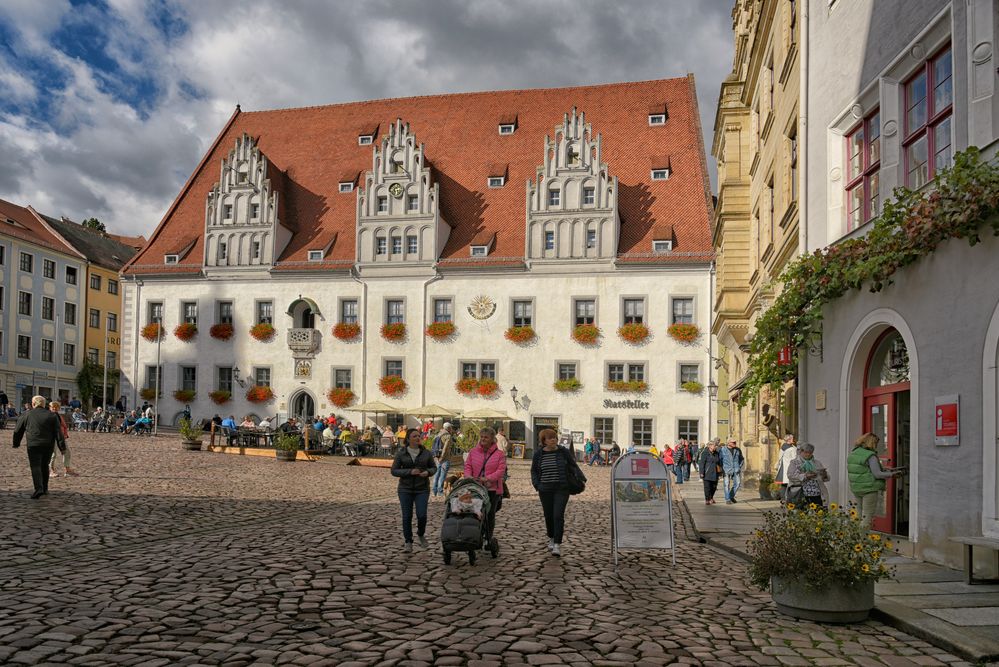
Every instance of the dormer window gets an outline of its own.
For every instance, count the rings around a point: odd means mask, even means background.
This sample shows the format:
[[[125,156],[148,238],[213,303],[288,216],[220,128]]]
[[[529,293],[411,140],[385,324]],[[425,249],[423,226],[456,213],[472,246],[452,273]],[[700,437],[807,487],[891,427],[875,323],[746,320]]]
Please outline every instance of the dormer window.
[[[556,189],[551,189],[548,193],[548,206],[560,206],[560,190]]]
[[[483,257],[488,255],[488,246],[482,245],[473,245],[470,249],[470,254],[474,257]]]
[[[511,123],[501,123],[498,127],[499,135],[512,135],[515,131],[515,124]]]
[[[351,193],[354,188],[354,182],[339,182],[339,193]]]
[[[670,168],[664,168],[662,169],[653,169],[651,172],[651,180],[668,180],[670,175]]]
[[[663,114],[650,114],[648,117],[649,126],[664,125],[666,121],[666,116],[663,112]]]
[[[324,256],[324,250],[308,250],[308,261],[313,262],[318,261],[322,261]]]
[[[660,254],[670,252],[672,249],[672,241],[668,240],[654,240],[652,246],[653,244],[653,253]]]
[[[166,254],[164,257],[164,263],[168,265],[177,264],[179,260],[179,256],[176,254]]]
[[[493,188],[499,188],[504,186],[505,182],[505,177],[499,176],[501,177],[488,177],[488,187]]]
[[[371,145],[374,140],[374,135],[370,134],[363,134],[358,136],[358,145],[363,146]]]

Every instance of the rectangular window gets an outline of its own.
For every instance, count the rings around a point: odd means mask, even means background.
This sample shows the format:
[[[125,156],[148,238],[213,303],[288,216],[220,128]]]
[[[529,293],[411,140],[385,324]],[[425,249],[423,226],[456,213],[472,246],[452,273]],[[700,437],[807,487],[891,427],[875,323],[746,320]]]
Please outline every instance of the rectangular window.
[[[197,367],[185,366],[181,368],[181,388],[186,391],[196,391],[197,387]]]
[[[5,287],[2,285],[0,285],[0,311],[3,311],[5,308]]]
[[[182,305],[182,314],[183,322],[197,325],[198,315],[198,306],[197,302],[184,302]]]
[[[323,254],[324,254],[322,250],[310,250],[308,253],[308,261],[323,261]]]
[[[116,356],[116,352],[112,350],[106,351],[107,361],[106,366],[109,371],[117,369]]]
[[[87,358],[88,362],[95,365],[99,365],[99,350],[96,348],[88,348],[87,353]]]
[[[678,438],[687,440],[691,442],[699,442],[699,420],[693,419],[680,419],[678,422]]]
[[[606,417],[595,417],[593,424],[593,433],[595,438],[601,445],[608,446],[614,441],[614,418]]]
[[[461,370],[462,378],[477,378],[478,368],[477,363],[473,362],[462,362],[461,366]]]
[[[596,248],[597,244],[597,234],[596,230],[591,229],[586,231],[586,248],[591,249]]]
[[[33,255],[28,253],[22,252],[20,254],[20,270],[27,273],[33,273]]]
[[[377,237],[376,240],[376,255],[383,255],[387,254],[387,239],[384,237]]]
[[[160,371],[162,370],[161,365],[158,369],[156,366],[146,366],[146,383],[145,388],[154,390],[158,389]]]
[[[665,253],[671,251],[672,245],[672,241],[666,240],[653,240],[653,253]]]
[[[484,379],[496,380],[496,364],[493,362],[460,362],[461,378]]]
[[[645,381],[645,364],[628,364],[628,381]]]
[[[18,314],[30,317],[32,314],[32,294],[28,292],[19,291],[18,296]]]
[[[488,177],[488,187],[493,188],[498,188],[503,187],[505,181],[505,177]]]
[[[251,259],[260,259],[260,252],[261,246],[259,241],[253,241],[251,245]]]
[[[340,322],[348,324],[355,324],[358,320],[358,315],[357,311],[358,303],[356,300],[342,300],[340,307]]]
[[[113,313],[107,313],[107,330],[110,332],[118,332],[117,314]]]
[[[267,367],[256,367],[254,370],[254,381],[257,386],[270,386],[271,382],[271,369]]]
[[[159,302],[150,302],[147,307],[148,311],[147,323],[150,324],[157,323],[162,324],[163,318],[163,304]]]
[[[164,264],[170,265],[171,264],[177,264],[179,260],[179,256],[176,254],[164,254]]]
[[[863,121],[847,137],[848,164],[847,168],[848,178],[846,187],[847,209],[847,230],[852,231],[878,215],[879,211],[880,127],[880,111],[876,111]]]
[[[551,189],[548,193],[548,202],[549,206],[560,206],[560,190],[556,189]]]
[[[70,303],[65,303],[64,306],[64,319],[66,325],[76,325],[77,309],[76,304]]]
[[[28,336],[18,335],[17,344],[17,358],[30,360],[31,356],[30,354],[31,348],[31,338]]]
[[[54,315],[55,299],[47,297],[42,297],[41,319],[50,321],[54,320]]]
[[[561,362],[557,364],[557,379],[562,380],[574,379],[577,378],[577,364],[574,362]]]
[[[358,135],[358,145],[371,145],[373,142],[374,135]]]
[[[544,236],[544,250],[555,250],[554,231],[545,231]]]
[[[260,209],[259,204],[253,203],[255,204],[251,204],[251,219],[255,220],[259,218],[259,211]]]
[[[256,307],[257,311],[256,318],[257,323],[273,323],[273,301],[258,301]]]
[[[219,324],[233,324],[233,303],[230,301],[220,301],[217,305],[217,315],[218,313],[217,322]]]
[[[75,366],[75,344],[65,343],[64,346],[64,353],[63,364],[67,366]]]
[[[419,210],[419,203],[418,196],[414,195],[409,195],[407,199],[407,211],[411,212],[415,212]]]
[[[353,191],[354,187],[354,183],[350,182],[340,182],[339,185],[339,193],[349,193]]]
[[[222,391],[232,392],[233,382],[233,371],[232,367],[219,367],[217,370],[217,390]]]
[[[489,379],[496,380],[496,364],[492,362],[482,362],[479,366],[479,375],[480,379]]]
[[[402,254],[402,237],[398,236],[392,236],[392,254]]]
[[[101,290],[101,276],[97,275],[90,275],[90,289],[97,290]]]
[[[54,341],[46,339],[41,339],[41,361],[49,363],[53,362],[54,354]]]
[[[388,300],[386,303],[386,322],[389,324],[404,323],[405,319],[404,304],[403,300]]]
[[[648,118],[649,124],[650,126],[661,125],[665,124],[666,118],[665,114],[650,114]]]
[[[607,365],[607,372],[608,382],[615,382],[624,381],[625,377],[625,364],[612,363]]]
[[[676,298],[672,300],[672,319],[671,323],[676,324],[694,324],[694,309],[693,298]]]
[[[906,186],[915,190],[934,178],[939,170],[950,166],[952,158],[951,135],[951,119],[953,103],[952,55],[949,47],[934,58],[927,61],[905,85],[905,129],[904,150],[906,169]]]
[[[596,302],[592,299],[578,299],[574,301],[574,309],[575,325],[590,324],[595,324],[595,312]]]
[[[403,377],[403,360],[385,360],[384,364],[385,376],[394,376]]]
[[[651,447],[653,443],[653,420],[650,418],[632,418],[632,444],[638,447]]]
[[[452,308],[452,299],[434,299],[434,322],[451,322],[453,317]]]
[[[418,254],[418,237],[415,235],[409,235],[406,237],[407,241],[407,254]]]
[[[795,120],[788,135],[788,158],[789,180],[789,187],[790,201],[797,201],[798,197],[798,170],[797,165],[798,153],[797,130],[797,120]]]
[[[66,267],[65,278],[65,283],[72,285],[77,285],[77,269],[74,267]]]
[[[101,315],[100,310],[96,309],[89,309],[88,318],[88,326],[91,328],[99,329],[101,322]]]
[[[224,207],[224,219],[228,220],[232,218],[233,209],[233,205],[226,204]]]
[[[638,323],[639,324],[644,323],[644,307],[645,303],[644,299],[624,299],[623,307],[624,307],[624,324]]]
[[[482,257],[487,256],[488,252],[488,246],[470,246],[470,255],[474,257]]]
[[[227,260],[227,243],[219,243],[218,248],[218,260]]]
[[[119,284],[117,280],[112,279],[108,279],[107,284],[107,290],[109,294],[114,295],[119,295]]]
[[[334,388],[352,389],[352,369],[334,369]]]
[[[388,211],[388,198],[384,196],[377,197],[377,212],[384,213]]]
[[[533,301],[513,301],[513,326],[518,327],[533,326]]]
[[[591,205],[595,203],[595,188],[591,187],[585,187],[583,190],[583,205]]]
[[[56,270],[56,264],[53,260],[43,259],[43,276],[46,278],[54,279]]]
[[[0,245],[0,266],[5,265],[6,261],[5,263],[6,246]]]
[[[655,169],[651,171],[651,180],[668,180],[670,173],[670,169]]]
[[[498,130],[500,135],[506,135],[513,134],[515,130],[515,124],[498,124]]]
[[[700,382],[699,377],[699,365],[695,364],[681,364],[679,368],[679,381],[681,385],[688,382]]]

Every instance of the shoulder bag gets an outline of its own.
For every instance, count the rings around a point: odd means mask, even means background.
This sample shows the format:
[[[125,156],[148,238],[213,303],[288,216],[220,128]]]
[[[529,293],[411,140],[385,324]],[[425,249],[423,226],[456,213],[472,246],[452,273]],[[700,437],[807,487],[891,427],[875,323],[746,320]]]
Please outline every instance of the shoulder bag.
[[[577,495],[581,493],[585,490],[585,479],[578,470],[573,461],[569,459],[570,454],[564,452],[566,468],[566,475],[568,490],[570,495]]]

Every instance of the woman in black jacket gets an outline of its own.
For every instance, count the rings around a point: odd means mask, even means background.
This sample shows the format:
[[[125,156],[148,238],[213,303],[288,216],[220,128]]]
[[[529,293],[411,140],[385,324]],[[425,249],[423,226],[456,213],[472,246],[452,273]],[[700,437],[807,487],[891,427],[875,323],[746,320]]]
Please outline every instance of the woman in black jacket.
[[[574,457],[566,448],[559,446],[557,433],[552,429],[543,429],[539,435],[539,442],[543,445],[535,450],[532,461],[531,475],[534,488],[538,491],[544,512],[549,549],[555,557],[561,557],[561,546],[564,530],[565,513],[570,494],[568,482],[568,471],[570,467],[578,480],[585,482],[585,478]]]
[[[402,522],[404,538],[404,552],[411,552],[413,544],[412,522],[413,508],[415,504],[418,527],[417,537],[421,547],[427,547],[428,543],[424,536],[427,522],[427,511],[430,492],[429,479],[434,473],[436,469],[431,453],[423,447],[420,429],[411,428],[406,431],[405,444],[396,454],[391,470],[392,475],[399,478],[398,491],[402,512]]]
[[[719,478],[722,474],[721,459],[717,447],[718,443],[712,440],[700,452],[698,464],[698,469],[703,483],[705,500],[705,505],[715,504],[714,495],[717,489]]]

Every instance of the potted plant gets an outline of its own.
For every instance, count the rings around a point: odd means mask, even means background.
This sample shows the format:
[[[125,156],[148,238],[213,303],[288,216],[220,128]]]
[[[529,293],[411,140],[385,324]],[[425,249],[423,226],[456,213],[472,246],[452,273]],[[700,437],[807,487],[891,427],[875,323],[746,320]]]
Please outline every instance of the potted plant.
[[[630,381],[620,380],[608,381],[606,389],[617,392],[623,392],[644,393],[648,388],[646,381],[636,380]]]
[[[246,399],[251,402],[256,403],[263,403],[269,401],[273,398],[273,391],[269,386],[259,385],[254,385],[247,390]]]
[[[681,389],[692,394],[700,394],[703,390],[703,386],[700,382],[694,381],[688,381],[681,384]]]
[[[761,500],[771,500],[772,498],[770,488],[774,481],[774,479],[772,475],[768,473],[764,473],[760,475],[759,484],[759,496]]]
[[[192,423],[190,419],[185,418],[180,420],[179,425],[179,431],[182,438],[182,443],[185,450],[192,451],[200,451],[202,448],[202,443],[203,431]]]
[[[300,436],[295,433],[282,433],[277,434],[274,439],[275,455],[277,460],[282,461],[295,461],[300,444]]]
[[[574,378],[559,379],[554,382],[553,387],[555,390],[563,393],[569,393],[578,391],[582,386],[578,378],[572,377]]]
[[[572,338],[578,343],[586,345],[592,345],[596,343],[601,333],[599,328],[592,324],[580,324],[573,329]]]
[[[507,329],[504,335],[507,340],[519,344],[527,343],[535,338],[536,334],[532,326],[512,326]]]
[[[209,396],[214,403],[218,405],[223,405],[231,400],[231,391],[217,390],[210,392]]]
[[[454,335],[455,334],[456,328],[453,322],[448,321],[446,322],[435,322],[429,325],[426,330],[426,335],[438,341],[442,341]]]
[[[187,389],[179,389],[174,391],[173,396],[176,401],[183,403],[188,403],[194,399],[196,395],[196,391]]]
[[[142,337],[148,341],[153,342],[162,337],[163,335],[163,327],[158,323],[154,322],[146,325],[142,328],[141,333]]]
[[[455,389],[460,393],[464,395],[470,396],[476,392],[479,384],[477,378],[467,377],[461,379],[455,383]]]
[[[399,396],[405,393],[407,389],[407,383],[400,376],[394,375],[387,375],[379,379],[379,388],[386,396]]]
[[[634,344],[638,344],[646,340],[650,333],[648,327],[642,323],[628,323],[621,326],[618,331],[619,336],[628,343]]]
[[[483,378],[479,380],[476,392],[479,396],[488,397],[494,396],[498,392],[499,386],[496,380],[489,378]]]
[[[263,342],[271,340],[275,334],[275,329],[272,324],[264,322],[255,325],[250,328],[249,332],[252,337],[257,340]]]
[[[341,387],[332,389],[328,392],[327,397],[331,404],[340,408],[346,408],[352,404],[356,397],[355,393],[350,389]]]
[[[778,610],[793,617],[841,624],[865,620],[874,604],[874,582],[893,574],[885,562],[886,553],[893,548],[892,542],[869,530],[860,520],[859,514],[855,508],[844,509],[833,503],[828,510],[814,504],[799,508],[790,503],[784,510],[766,513],[763,526],[755,532],[749,543],[751,562],[749,570],[752,583],[762,590],[770,590]]]
[[[769,485],[770,499],[775,500],[781,500],[783,491],[783,485],[775,481],[774,481]]]
[[[361,329],[360,325],[356,323],[348,323],[340,322],[335,325],[332,330],[333,336],[342,341],[348,341],[356,339],[360,335]]]
[[[381,330],[381,334],[384,339],[389,341],[396,342],[403,340],[406,335],[406,325],[403,323],[382,324]]]
[[[188,322],[184,322],[175,327],[174,332],[175,337],[184,342],[188,342],[196,336],[198,330],[195,324]]]
[[[697,340],[700,334],[699,328],[695,324],[675,323],[668,327],[667,331],[668,335],[678,342],[685,344],[690,344]]]
[[[144,388],[139,391],[140,397],[147,401],[156,398],[156,392],[155,388]]]
[[[224,324],[216,324],[210,327],[210,336],[215,339],[224,341],[230,339],[234,332],[233,324],[222,323]]]

